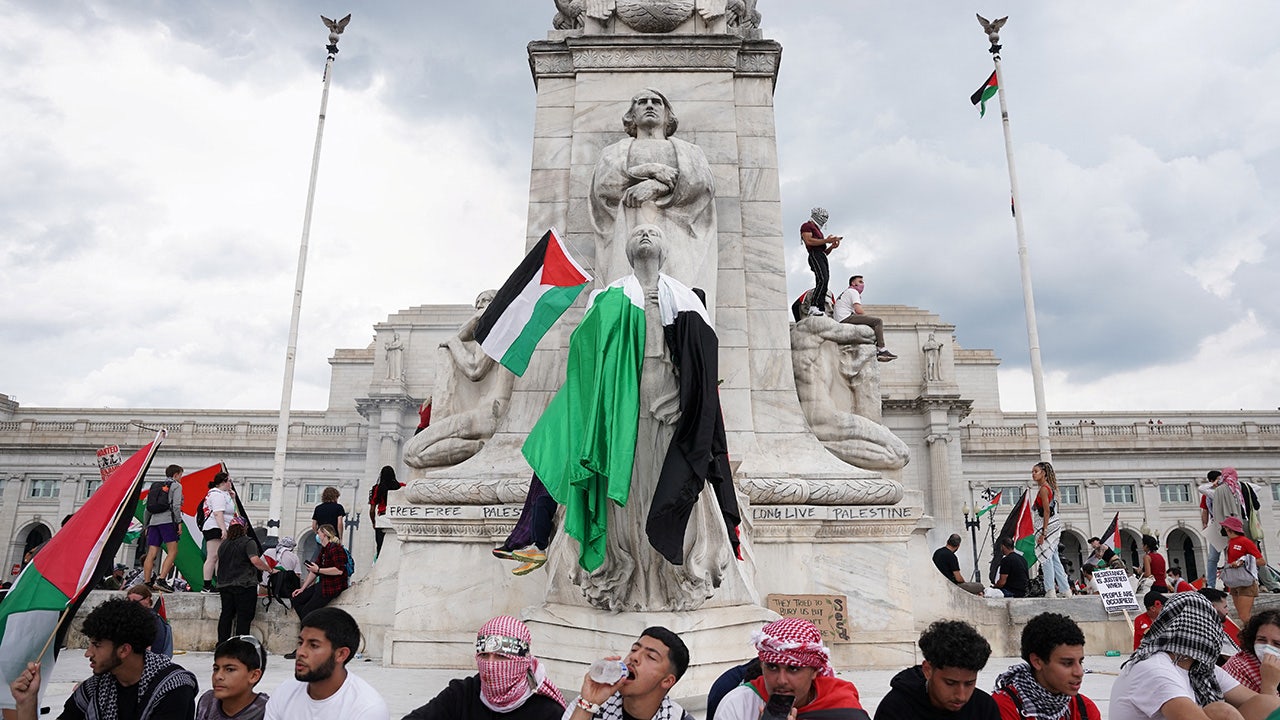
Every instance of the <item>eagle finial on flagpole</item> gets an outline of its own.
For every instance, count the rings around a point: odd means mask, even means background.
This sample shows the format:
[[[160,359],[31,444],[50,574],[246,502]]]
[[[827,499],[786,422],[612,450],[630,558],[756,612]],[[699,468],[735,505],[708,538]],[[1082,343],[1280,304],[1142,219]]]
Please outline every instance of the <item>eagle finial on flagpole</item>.
[[[991,54],[996,55],[1000,52],[1001,48],[999,44],[999,31],[1008,20],[1008,16],[997,19],[993,21],[989,21],[980,15],[976,15],[978,20],[983,29],[986,33],[991,44],[990,50]]]
[[[348,14],[337,22],[322,15],[321,19],[330,31],[328,38],[330,43],[325,47],[331,56],[338,52],[337,44],[341,35],[351,20],[351,14]]]

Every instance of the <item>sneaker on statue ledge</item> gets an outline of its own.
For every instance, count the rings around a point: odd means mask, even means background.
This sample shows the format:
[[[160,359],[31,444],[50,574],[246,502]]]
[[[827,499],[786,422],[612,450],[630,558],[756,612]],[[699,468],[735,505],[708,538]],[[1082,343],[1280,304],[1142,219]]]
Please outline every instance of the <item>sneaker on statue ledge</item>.
[[[880,362],[888,362],[898,358],[899,357],[886,349],[882,349],[877,352],[877,360]]]
[[[153,589],[168,593],[172,593],[176,591],[174,589],[164,578],[157,578],[152,585]]]
[[[809,316],[824,316],[825,312],[819,308],[811,306],[809,309]]]

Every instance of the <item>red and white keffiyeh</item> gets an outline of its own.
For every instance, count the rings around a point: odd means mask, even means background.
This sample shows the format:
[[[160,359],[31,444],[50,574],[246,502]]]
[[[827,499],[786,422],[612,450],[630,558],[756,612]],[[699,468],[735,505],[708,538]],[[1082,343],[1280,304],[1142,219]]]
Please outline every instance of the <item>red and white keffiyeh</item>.
[[[551,682],[539,661],[529,651],[531,635],[524,623],[511,616],[501,616],[488,620],[478,633],[476,642],[477,664],[481,685],[481,701],[494,712],[507,713],[519,707],[534,694],[542,694],[554,700],[563,708],[566,703],[558,688]],[[482,655],[493,655],[498,657],[482,657]]]
[[[752,640],[759,654],[760,662],[781,665],[817,668],[822,676],[835,677],[829,662],[830,654],[823,642],[820,632],[812,622],[796,618],[783,618],[766,625],[760,630],[753,633]]]

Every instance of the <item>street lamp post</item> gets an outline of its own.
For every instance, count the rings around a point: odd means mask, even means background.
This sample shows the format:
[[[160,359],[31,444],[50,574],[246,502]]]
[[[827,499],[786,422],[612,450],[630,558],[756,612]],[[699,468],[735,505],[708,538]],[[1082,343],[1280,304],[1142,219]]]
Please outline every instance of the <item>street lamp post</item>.
[[[980,582],[979,558],[977,540],[977,531],[981,524],[981,519],[977,517],[969,518],[974,509],[966,502],[962,508],[965,527],[971,532],[971,545],[973,556],[973,582]]]

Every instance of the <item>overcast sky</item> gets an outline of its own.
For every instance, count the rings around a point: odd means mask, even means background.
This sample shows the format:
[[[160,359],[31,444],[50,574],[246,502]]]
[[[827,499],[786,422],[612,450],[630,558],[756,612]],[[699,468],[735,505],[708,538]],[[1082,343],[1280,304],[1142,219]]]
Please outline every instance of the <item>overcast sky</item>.
[[[534,101],[525,44],[545,37],[555,10],[551,0],[391,1],[330,6],[301,0],[107,3],[4,1],[0,56],[0,390],[28,406],[277,408],[327,37],[317,14],[356,14],[341,42],[330,101],[304,294],[294,408],[324,408],[333,349],[368,345],[373,325],[399,309],[426,303],[465,303],[503,280],[523,253]],[[848,238],[831,259],[836,284],[855,270],[867,276],[866,301],[925,307],[955,325],[961,346],[993,349],[1002,360],[1001,391],[1005,410],[1033,409],[1016,246],[998,105],[981,120],[967,99],[992,70],[975,14],[1012,16],[1003,33],[1004,69],[1037,304],[1049,410],[1273,409],[1280,405],[1280,260],[1276,260],[1280,203],[1280,4],[1176,2],[993,3],[758,0],[765,35],[784,45],[775,99],[790,297],[811,279],[794,235],[813,204],[831,209],[830,229]]]

